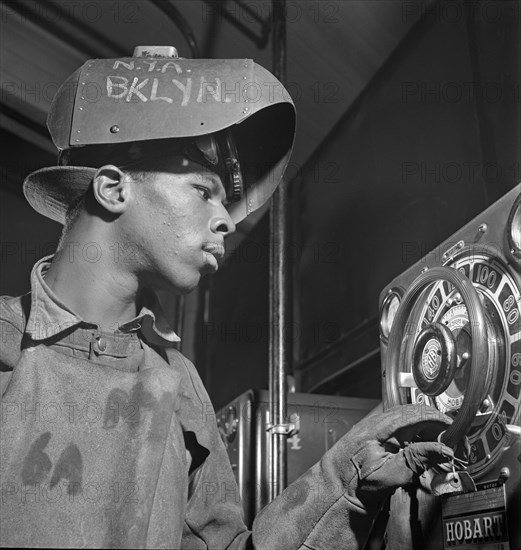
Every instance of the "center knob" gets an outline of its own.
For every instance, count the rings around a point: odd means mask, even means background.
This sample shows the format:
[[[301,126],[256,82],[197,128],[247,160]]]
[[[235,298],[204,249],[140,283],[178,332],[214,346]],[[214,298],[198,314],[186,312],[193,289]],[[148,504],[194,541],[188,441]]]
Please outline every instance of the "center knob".
[[[442,359],[442,347],[440,342],[437,338],[432,338],[426,343],[421,356],[421,363],[420,368],[427,379],[431,380],[435,380],[439,373]]]
[[[413,376],[417,386],[423,393],[429,396],[437,396],[447,389],[453,379],[457,363],[456,347],[452,333],[446,326],[440,323],[434,322],[425,328],[419,335],[414,345],[413,352]]]

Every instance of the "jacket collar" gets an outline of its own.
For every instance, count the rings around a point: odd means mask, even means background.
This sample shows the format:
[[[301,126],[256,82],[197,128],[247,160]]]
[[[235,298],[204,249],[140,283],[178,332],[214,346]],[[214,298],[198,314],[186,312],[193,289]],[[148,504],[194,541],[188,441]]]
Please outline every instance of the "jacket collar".
[[[165,347],[171,347],[181,339],[170,326],[155,295],[150,293],[147,304],[143,306],[139,314],[134,318],[114,328],[111,334],[103,333],[98,325],[84,320],[66,306],[45,282],[44,276],[52,260],[52,255],[43,258],[34,265],[31,275],[31,308],[26,327],[26,332],[34,342],[60,336],[64,336],[80,329],[85,330],[97,337],[104,336],[110,341],[119,341],[120,345],[115,348],[124,347],[124,342],[132,340],[132,336],[139,331],[148,343]]]

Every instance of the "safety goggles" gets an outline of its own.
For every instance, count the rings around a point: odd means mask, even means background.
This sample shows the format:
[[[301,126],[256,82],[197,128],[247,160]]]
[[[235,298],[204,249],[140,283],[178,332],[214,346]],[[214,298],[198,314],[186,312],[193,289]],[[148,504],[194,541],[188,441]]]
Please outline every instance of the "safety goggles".
[[[243,194],[244,188],[244,183],[239,161],[238,153],[230,131],[228,129],[218,133],[199,136],[182,140],[182,153],[190,160],[204,166],[220,175],[222,181],[225,188],[228,202],[236,202],[240,200]]]

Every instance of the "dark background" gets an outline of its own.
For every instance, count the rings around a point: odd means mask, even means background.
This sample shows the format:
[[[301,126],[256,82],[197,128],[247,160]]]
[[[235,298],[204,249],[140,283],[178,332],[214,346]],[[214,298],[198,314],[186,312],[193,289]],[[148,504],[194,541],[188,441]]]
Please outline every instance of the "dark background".
[[[286,336],[293,349],[293,368],[299,390],[360,397],[381,397],[380,376],[378,297],[384,286],[520,181],[520,103],[519,99],[520,27],[515,5],[500,1],[487,17],[477,3],[460,3],[462,18],[443,10],[427,13],[403,41],[290,185],[292,230],[289,254],[293,272],[293,321]],[[213,398],[222,405],[248,387],[268,387],[268,261],[269,223],[264,218],[232,258],[228,269],[220,271],[211,283],[210,322],[203,326],[198,365],[203,366]]]

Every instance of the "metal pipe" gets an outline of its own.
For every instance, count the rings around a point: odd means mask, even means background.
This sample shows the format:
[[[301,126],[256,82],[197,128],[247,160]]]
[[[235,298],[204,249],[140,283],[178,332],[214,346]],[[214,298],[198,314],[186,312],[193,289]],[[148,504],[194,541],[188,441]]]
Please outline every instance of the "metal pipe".
[[[283,430],[286,423],[287,382],[286,378],[288,359],[287,341],[284,337],[284,327],[288,325],[288,279],[286,255],[287,230],[286,223],[287,197],[287,185],[284,177],[273,196],[270,213],[270,326],[269,403],[271,431],[271,444],[269,448],[269,468],[270,474],[269,499],[272,500],[283,491],[287,484],[287,433]],[[273,34],[272,38],[274,75],[284,84],[286,76],[286,0],[272,0],[272,12]]]
[[[186,19],[179,9],[168,1],[166,0],[151,0],[153,4],[167,15],[172,22],[176,25],[183,35],[190,48],[192,57],[195,58],[200,58],[200,51],[194,34],[191,27]]]
[[[218,10],[214,10],[212,14],[209,22],[203,47],[202,52],[203,58],[210,58],[215,50],[215,46],[218,34],[219,33],[222,21],[222,18]],[[226,5],[227,0],[222,0],[222,8],[224,9]]]
[[[267,24],[259,14],[250,6],[242,0],[235,0],[236,4],[238,4],[244,12],[248,13],[247,14],[258,22],[264,27],[264,26],[268,26]]]
[[[246,36],[254,42],[259,49],[262,49],[267,46],[270,29],[270,25],[259,17],[257,13],[249,6],[237,0],[234,1],[240,8],[242,10],[259,23],[261,27],[261,35],[259,36],[249,28],[249,26],[241,21],[241,18],[228,11],[224,4],[216,0],[204,0],[204,2],[214,10],[214,14],[217,14],[234,26]]]

